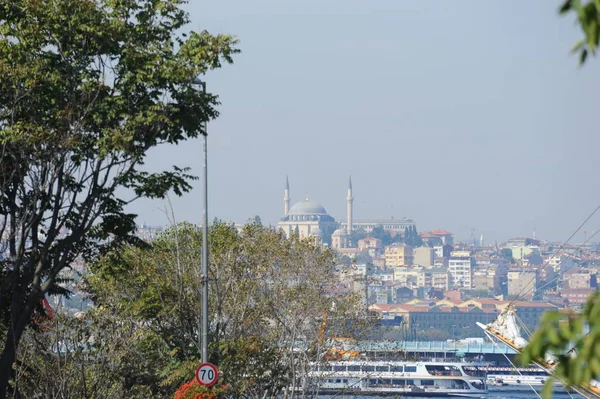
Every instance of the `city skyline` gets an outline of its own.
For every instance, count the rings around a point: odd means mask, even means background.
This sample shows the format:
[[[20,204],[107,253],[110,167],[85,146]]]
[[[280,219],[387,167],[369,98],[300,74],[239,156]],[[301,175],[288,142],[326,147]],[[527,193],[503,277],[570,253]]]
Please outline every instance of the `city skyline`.
[[[351,173],[355,183],[355,218],[410,216],[417,224],[419,231],[441,228],[454,232],[459,239],[469,239],[472,229],[491,243],[515,236],[531,236],[535,225],[537,236],[556,241],[565,240],[597,205],[600,191],[590,164],[600,143],[600,137],[593,133],[595,88],[600,84],[594,57],[583,69],[568,51],[581,35],[571,17],[561,18],[556,14],[560,2],[537,1],[527,2],[482,3],[473,1],[450,4],[426,1],[416,3],[384,1],[373,4],[355,1],[307,2],[291,4],[268,1],[224,5],[213,1],[188,6],[193,28],[238,35],[243,53],[235,57],[235,63],[205,77],[208,90],[221,96],[220,118],[209,123],[209,217],[242,223],[258,214],[265,223],[276,224],[282,215],[281,194],[286,174],[293,181],[292,203],[309,195],[336,218],[344,217],[346,176]],[[150,170],[186,163],[195,175],[201,175],[200,142],[191,142],[182,147],[157,149],[147,164]],[[181,199],[171,197],[177,219],[198,222],[201,218],[199,181],[194,183],[195,190]],[[140,223],[167,224],[160,201],[143,201],[135,206]],[[589,232],[600,229],[600,218],[593,218],[586,227]],[[583,241],[583,232],[574,240]]]

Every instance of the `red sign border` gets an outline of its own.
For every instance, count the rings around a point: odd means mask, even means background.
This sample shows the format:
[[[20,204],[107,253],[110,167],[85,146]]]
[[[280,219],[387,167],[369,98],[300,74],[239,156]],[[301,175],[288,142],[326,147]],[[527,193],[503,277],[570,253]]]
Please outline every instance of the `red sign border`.
[[[211,363],[205,362],[200,365],[197,369],[195,374],[195,378],[197,383],[202,386],[209,387],[213,385],[218,381],[219,375],[218,369],[217,369],[215,365]],[[215,373],[215,377],[212,383],[206,384],[201,381],[199,377],[199,373],[200,369],[205,366],[208,366],[213,369],[214,373]]]

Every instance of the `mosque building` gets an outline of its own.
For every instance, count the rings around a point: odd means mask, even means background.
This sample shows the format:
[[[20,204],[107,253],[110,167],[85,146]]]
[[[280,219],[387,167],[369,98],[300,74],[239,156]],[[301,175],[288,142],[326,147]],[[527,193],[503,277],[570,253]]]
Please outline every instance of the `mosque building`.
[[[415,225],[414,221],[406,218],[398,219],[379,219],[353,220],[353,201],[351,176],[349,177],[346,202],[346,220],[339,224],[333,217],[328,214],[324,207],[308,197],[296,203],[290,209],[290,194],[289,181],[287,177],[284,193],[284,215],[278,223],[277,227],[289,238],[292,234],[296,234],[301,238],[312,237],[337,249],[347,248],[353,243],[349,243],[349,233],[355,230],[362,229],[369,233],[375,226],[381,225],[387,230],[394,232],[401,233]]]
[[[288,239],[292,234],[296,234],[301,238],[306,238],[312,236],[323,242],[330,244],[331,242],[330,238],[339,226],[335,219],[328,214],[324,207],[308,197],[303,200],[296,203],[290,208],[290,196],[289,181],[286,176],[286,185],[284,193],[284,215],[278,224],[278,228],[283,231]]]

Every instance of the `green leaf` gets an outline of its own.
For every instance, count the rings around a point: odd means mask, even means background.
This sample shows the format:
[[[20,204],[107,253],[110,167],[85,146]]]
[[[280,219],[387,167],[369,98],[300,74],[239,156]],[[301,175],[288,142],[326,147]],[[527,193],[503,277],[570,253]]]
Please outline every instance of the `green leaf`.
[[[566,0],[561,6],[559,9],[559,14],[564,14],[571,10],[572,6],[572,0]]]
[[[546,399],[550,399],[552,396],[554,384],[555,380],[553,378],[549,378],[545,383],[542,390],[541,394],[542,398]]]
[[[577,52],[584,46],[585,42],[585,40],[584,39],[580,39],[580,40],[576,42],[576,43],[569,52],[572,53],[572,54]]]
[[[584,64],[587,58],[588,54],[588,53],[587,49],[583,49],[580,55],[580,60],[579,62],[580,66]]]

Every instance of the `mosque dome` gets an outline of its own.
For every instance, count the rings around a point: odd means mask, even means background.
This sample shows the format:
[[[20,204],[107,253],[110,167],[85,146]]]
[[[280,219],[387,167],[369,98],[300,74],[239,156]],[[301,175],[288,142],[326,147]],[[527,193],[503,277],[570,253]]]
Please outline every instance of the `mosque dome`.
[[[292,206],[287,215],[328,215],[324,207],[309,198],[307,198],[302,201],[298,202]]]
[[[345,229],[343,228],[339,228],[333,232],[332,237],[335,236],[346,236],[348,235]]]
[[[320,228],[316,227],[317,228],[312,229],[310,235],[313,236],[318,237],[322,237],[322,232]]]

